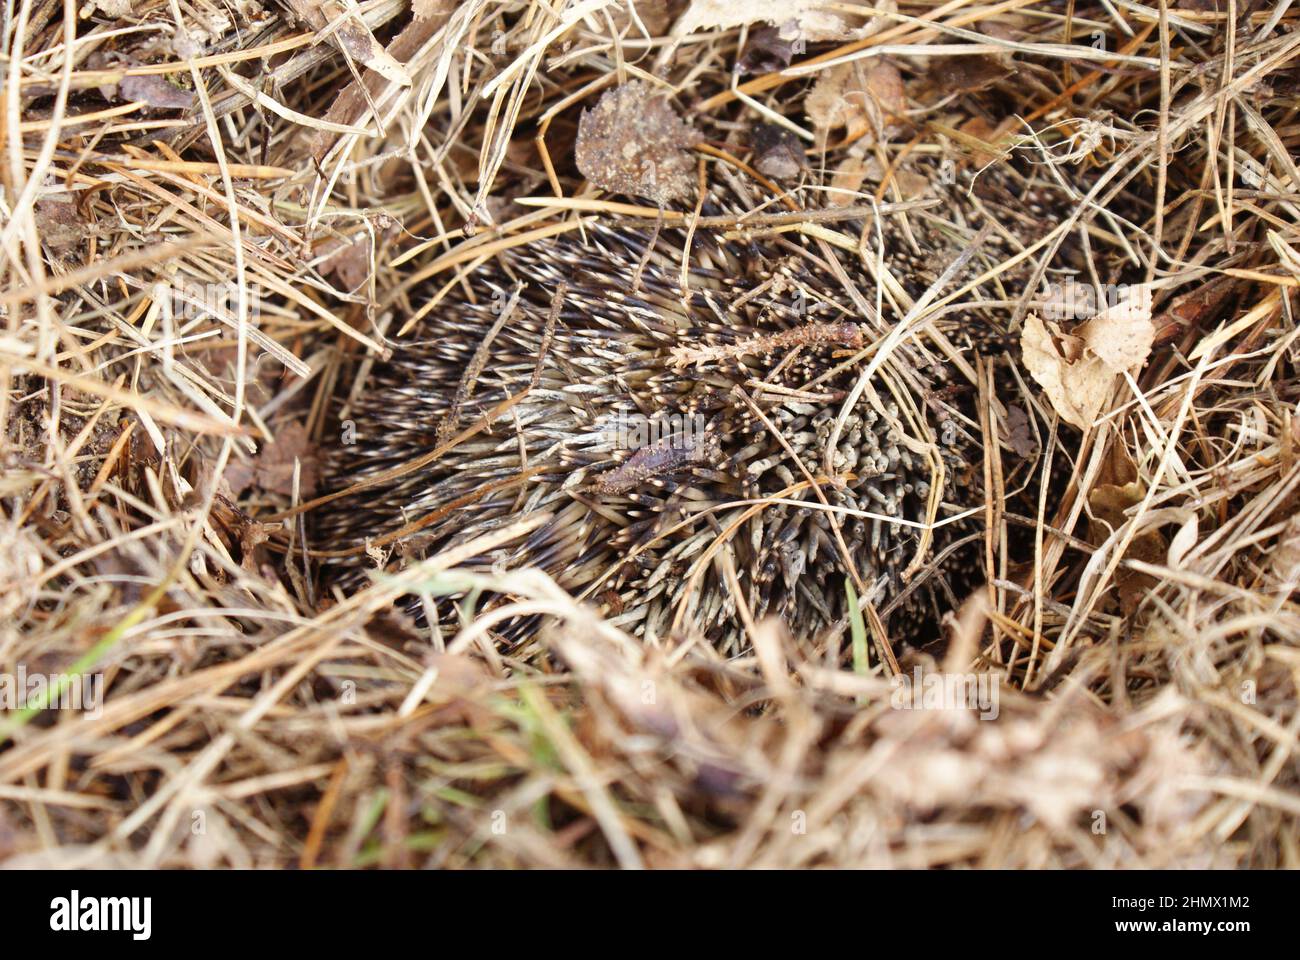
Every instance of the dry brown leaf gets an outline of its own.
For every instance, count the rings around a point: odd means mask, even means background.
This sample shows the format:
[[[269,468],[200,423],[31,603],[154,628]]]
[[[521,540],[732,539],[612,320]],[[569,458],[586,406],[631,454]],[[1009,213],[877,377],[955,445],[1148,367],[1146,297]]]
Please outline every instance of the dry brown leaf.
[[[804,156],[801,142],[792,132],[775,124],[759,124],[753,130],[751,141],[754,156],[752,165],[763,175],[778,180],[796,179],[804,167]]]
[[[1017,126],[1016,118],[1006,118],[995,126],[982,116],[975,116],[961,124],[959,130],[991,146],[996,146]],[[1002,158],[1007,152],[991,152],[978,148],[971,148],[971,162],[977,167],[982,168]]]
[[[664,94],[639,81],[633,81],[605,93],[595,107],[584,111],[580,119],[574,157],[580,172],[595,185],[611,192],[645,198],[663,205],[675,200],[686,201],[693,197],[695,190],[695,165],[691,149],[700,139],[699,135],[680,119]]]
[[[346,290],[355,291],[369,279],[376,253],[376,246],[399,231],[396,223],[383,214],[371,220],[376,228],[373,235],[369,230],[358,233],[353,241],[330,237],[316,248],[317,256],[328,254],[327,258],[321,262],[319,270],[322,275],[333,275]]]
[[[334,274],[346,290],[354,291],[366,281],[370,274],[372,246],[372,240],[367,234],[350,243],[342,246],[320,265],[320,272],[324,275]]]
[[[1014,64],[1009,56],[991,55],[979,55],[930,58],[929,78],[936,88],[948,93],[974,93],[985,89],[1014,73]]]
[[[792,42],[780,36],[780,31],[776,27],[765,26],[751,31],[744,50],[737,63],[738,72],[743,75],[771,73],[784,69],[790,65],[793,54]]]
[[[401,86],[410,86],[412,82],[409,74],[401,62],[388,53],[358,17],[349,15],[345,7],[330,0],[288,0],[288,4],[296,15],[317,31],[322,31],[336,21],[341,21],[331,36],[344,53],[374,71],[384,78]],[[421,7],[424,18],[432,16],[441,8],[441,4],[427,3]]]
[[[1102,361],[1084,356],[1084,340],[1060,333],[1053,323],[1051,331],[1036,314],[1029,314],[1026,319],[1021,341],[1025,365],[1046,394],[1053,407],[1065,421],[1085,430],[1091,427],[1113,388],[1115,374]]]
[[[42,242],[56,253],[67,253],[78,248],[89,236],[87,225],[79,214],[75,203],[69,195],[64,194],[40,199],[35,203],[35,217]]]
[[[1151,321],[1151,301],[1150,288],[1143,285],[1127,287],[1123,299],[1080,326],[1076,332],[1084,341],[1088,349],[1114,373],[1121,373],[1142,367],[1149,355],[1155,338],[1155,329]]]
[[[1049,328],[1035,313],[1027,316],[1021,342],[1025,363],[1036,381],[1042,386],[1053,406],[1065,421],[1086,430],[1091,426],[1108,398],[1118,375],[1139,369],[1147,360],[1154,342],[1155,330],[1151,320],[1150,288],[1138,285],[1126,288],[1120,301],[1077,328],[1074,335],[1063,334],[1053,323]]]
[[[1023,459],[1028,460],[1036,456],[1039,448],[1026,412],[1019,405],[1009,405],[1006,412],[1005,435],[1004,439],[1009,443],[1016,454]]]
[[[906,108],[906,96],[901,74],[892,64],[881,61],[867,65],[859,60],[832,69],[821,75],[806,101],[806,110],[821,143],[834,129],[847,128],[847,138],[854,139],[867,135],[864,145],[869,146],[874,141],[869,132],[896,129]]]
[[[1099,546],[1115,531],[1129,521],[1125,511],[1142,501],[1146,490],[1137,480],[1123,485],[1098,484],[1089,492],[1089,505],[1092,518],[1089,523],[1089,542]],[[1156,582],[1151,576],[1122,565],[1115,570],[1114,578],[1122,610],[1126,615],[1134,612]],[[1124,555],[1124,559],[1133,559],[1152,564],[1164,564],[1168,551],[1166,540],[1159,530],[1150,529],[1134,537]]]
[[[897,123],[896,117],[901,117],[906,109],[906,91],[900,71],[893,64],[886,61],[873,62],[866,72],[865,91],[885,115],[882,119],[884,123]]]
[[[308,498],[315,494],[319,475],[319,466],[315,445],[310,442],[305,428],[296,421],[284,425],[278,429],[273,443],[265,444],[251,463],[231,462],[223,476],[236,496],[252,485],[266,492],[290,496],[293,492],[294,459],[300,462],[299,497]]]
[[[156,75],[128,76],[122,78],[117,85],[117,96],[124,101],[143,101],[151,107],[163,109],[187,109],[193,104],[194,94],[169,82],[165,77]]]
[[[859,192],[868,175],[870,164],[869,160],[849,154],[841,163],[833,175],[827,201],[829,206],[846,206],[856,203],[858,199],[855,195]]]
[[[819,132],[836,129],[847,125],[851,116],[855,116],[858,112],[848,101],[846,89],[855,74],[857,63],[840,65],[822,73],[818,78],[812,90],[806,98],[805,107],[808,118]]]

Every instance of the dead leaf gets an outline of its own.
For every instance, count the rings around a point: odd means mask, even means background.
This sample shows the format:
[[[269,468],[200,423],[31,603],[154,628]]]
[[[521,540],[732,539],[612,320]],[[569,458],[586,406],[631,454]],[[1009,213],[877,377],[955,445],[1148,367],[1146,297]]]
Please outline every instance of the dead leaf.
[[[645,198],[663,206],[674,200],[689,201],[695,194],[695,162],[690,148],[699,142],[701,136],[680,119],[664,94],[639,81],[633,81],[605,93],[595,107],[584,111],[580,119],[574,157],[580,172],[595,185],[610,192]]]
[[[117,83],[117,96],[124,101],[142,101],[151,107],[163,109],[187,109],[192,106],[194,97],[192,92],[176,86],[162,76],[156,75],[125,76]]]
[[[1033,433],[1029,419],[1025,411],[1019,405],[1009,405],[1007,409],[1005,426],[1006,434],[1005,438],[1017,455],[1023,459],[1028,460],[1037,455],[1039,447]]]
[[[1077,328],[1074,335],[1063,334],[1055,324],[1047,325],[1035,314],[1027,316],[1021,342],[1025,364],[1062,419],[1085,430],[1091,426],[1108,398],[1118,375],[1138,370],[1146,361],[1154,344],[1155,330],[1151,320],[1151,289],[1143,284],[1123,288],[1119,301]]]
[[[35,203],[35,217],[41,241],[56,253],[68,253],[78,248],[88,237],[87,225],[80,216],[70,195],[64,194],[40,199]]]
[[[1102,544],[1117,530],[1131,520],[1124,512],[1144,499],[1145,489],[1139,482],[1135,481],[1123,485],[1099,484],[1089,493],[1089,504],[1092,517],[1089,523],[1089,541],[1095,545]],[[1116,568],[1114,578],[1123,612],[1127,615],[1135,611],[1150,590],[1156,586],[1156,579],[1122,565]],[[1124,555],[1124,559],[1131,559],[1153,564],[1165,563],[1168,551],[1164,536],[1156,529],[1150,529],[1134,537]]]
[[[893,186],[897,188],[899,198],[903,200],[912,200],[934,195],[934,181],[928,176],[909,169],[895,169],[892,174],[891,179]]]
[[[834,130],[847,125],[851,116],[857,113],[847,100],[846,88],[855,74],[856,62],[842,65],[821,73],[805,101],[805,109],[809,119],[818,131]]]
[[[901,75],[896,67],[884,61],[865,66],[863,61],[855,61],[831,69],[821,76],[806,100],[806,110],[820,141],[824,143],[830,132],[846,127],[848,139],[857,139],[870,131],[884,134],[901,126],[900,120],[906,109],[906,97]],[[865,145],[876,142],[871,138]]]
[[[959,130],[994,148],[1003,143],[1008,134],[1012,132],[1017,123],[1016,118],[1006,118],[995,126],[982,116],[974,116],[960,125]],[[992,152],[967,145],[971,151],[970,155],[971,161],[976,167],[982,168],[1006,156],[1008,151]]]
[[[841,163],[832,177],[831,188],[827,196],[827,206],[846,206],[856,203],[858,199],[857,195],[868,176],[871,160],[849,154]]]
[[[338,25],[329,36],[346,55],[368,67],[387,80],[400,86],[410,86],[412,82],[409,74],[400,61],[385,50],[357,15],[352,14],[342,5],[331,0],[287,0],[289,8],[318,33],[338,21]],[[426,2],[421,8],[424,17],[417,19],[427,19],[435,14],[441,5]]]
[[[364,236],[340,248],[321,264],[320,271],[323,275],[333,274],[347,291],[355,291],[369,278],[372,242],[370,236]]]
[[[299,497],[306,499],[314,495],[318,485],[319,469],[316,447],[309,441],[305,426],[295,421],[280,426],[273,443],[265,444],[250,463],[230,463],[223,476],[237,496],[250,486],[266,492],[292,496],[295,458],[300,462]]]
[[[992,54],[938,57],[931,58],[928,76],[936,88],[951,93],[974,93],[984,90],[1014,73],[1014,65],[1010,57]]]
[[[1139,368],[1146,362],[1154,342],[1155,330],[1151,320],[1151,290],[1145,285],[1134,285],[1125,288],[1121,300],[1080,326],[1076,332],[1084,341],[1090,351],[1114,373],[1122,373]]]
[[[737,63],[738,72],[742,75],[773,73],[784,69],[790,65],[793,53],[792,42],[781,37],[777,27],[766,26],[751,31],[743,52]]]
[[[777,180],[796,179],[804,167],[804,156],[801,142],[792,132],[775,124],[759,124],[754,128],[751,143],[754,154],[753,165],[761,174]]]
[[[397,224],[389,218],[379,217],[372,220],[376,228],[374,237],[369,231],[361,231],[351,243],[332,238],[327,241],[328,245],[317,249],[317,256],[329,252],[330,256],[321,263],[319,270],[324,275],[333,275],[346,290],[355,291],[370,278],[376,241],[382,242],[385,237],[390,237],[398,231]]]
[[[1085,430],[1091,427],[1113,388],[1115,374],[1100,360],[1084,357],[1084,340],[1060,333],[1053,323],[1051,331],[1035,313],[1026,317],[1021,343],[1025,366],[1043,389],[1056,412],[1067,422]]]

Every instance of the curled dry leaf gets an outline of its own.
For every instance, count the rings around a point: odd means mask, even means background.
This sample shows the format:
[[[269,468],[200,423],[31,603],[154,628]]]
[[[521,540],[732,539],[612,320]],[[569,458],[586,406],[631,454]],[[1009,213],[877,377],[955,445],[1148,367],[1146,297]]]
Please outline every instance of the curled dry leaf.
[[[854,61],[834,68],[821,75],[806,101],[806,111],[822,143],[832,130],[846,127],[848,139],[857,139],[872,130],[882,132],[899,126],[898,119],[906,110],[906,97],[901,75],[896,67],[886,62]]]
[[[1151,289],[1144,285],[1137,285],[1126,289],[1124,298],[1081,326],[1077,332],[1084,340],[1090,352],[1115,373],[1130,371],[1144,364],[1152,348],[1155,332],[1151,319]]]
[[[1021,341],[1025,366],[1043,389],[1055,410],[1065,421],[1085,430],[1091,427],[1111,391],[1115,376],[1102,362],[1083,357],[1084,343],[1080,338],[1062,334],[1054,323],[1050,329],[1036,314],[1029,314],[1026,319]]]
[[[649,199],[662,206],[674,200],[686,201],[693,197],[695,188],[694,161],[691,150],[701,137],[677,115],[664,93],[656,91],[641,81],[633,81],[605,93],[594,108],[584,111],[580,119],[574,157],[580,172],[595,185],[609,191]]]
[[[1140,368],[1149,355],[1154,341],[1149,287],[1131,287],[1122,300],[1079,327],[1074,335],[1063,334],[1055,324],[1047,325],[1035,314],[1027,316],[1021,340],[1025,364],[1034,378],[1043,388],[1054,408],[1065,421],[1086,430],[1092,425],[1111,392],[1117,375]]]

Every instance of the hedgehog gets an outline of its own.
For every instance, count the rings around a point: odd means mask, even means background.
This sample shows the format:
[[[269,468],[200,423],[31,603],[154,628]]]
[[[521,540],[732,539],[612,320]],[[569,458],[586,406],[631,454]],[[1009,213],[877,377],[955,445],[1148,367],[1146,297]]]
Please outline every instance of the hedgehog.
[[[572,594],[598,605],[613,622],[651,643],[696,633],[727,653],[745,649],[744,617],[778,616],[800,638],[845,625],[850,583],[873,600],[891,637],[917,638],[936,624],[979,574],[968,513],[983,499],[973,389],[945,354],[917,337],[904,336],[864,387],[858,381],[895,322],[897,291],[881,298],[883,317],[867,316],[877,303],[875,247],[882,243],[882,264],[912,300],[923,293],[970,243],[949,225],[973,214],[965,185],[953,185],[939,214],[910,209],[906,228],[891,215],[838,225],[845,235],[868,237],[865,257],[844,252],[797,232],[696,229],[670,217],[658,223],[599,217],[583,227],[509,248],[468,276],[469,289],[451,292],[380,362],[341,414],[355,426],[356,442],[329,448],[325,468],[327,489],[342,491],[364,480],[372,484],[316,509],[313,524],[315,547],[351,554],[325,563],[325,582],[347,592],[366,582],[367,570],[432,555],[539,511],[548,519],[522,539],[468,564],[486,570],[539,566]],[[758,180],[720,164],[710,178],[703,216],[723,223],[772,199]],[[970,311],[940,321],[964,351],[1006,336],[990,316]],[[1001,184],[984,191],[984,206],[1014,202]],[[995,257],[1015,242],[993,231],[986,240]],[[399,469],[441,448],[442,453],[412,471]],[[455,623],[453,605],[439,603],[439,616]],[[426,608],[413,599],[411,611],[422,620]]]

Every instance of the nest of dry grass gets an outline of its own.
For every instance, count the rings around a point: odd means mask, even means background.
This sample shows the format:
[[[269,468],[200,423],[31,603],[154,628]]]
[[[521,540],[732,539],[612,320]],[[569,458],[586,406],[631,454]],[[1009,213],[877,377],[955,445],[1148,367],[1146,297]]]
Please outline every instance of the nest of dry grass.
[[[63,680],[0,712],[0,864],[76,866],[1298,866],[1300,656],[1296,287],[1298,16],[1284,4],[975,3],[797,4],[636,1],[405,0],[169,3],[159,0],[19,1],[5,21],[0,379],[0,676],[99,676],[105,692],[95,709],[43,709],[69,691]],[[333,399],[365,388],[366,359],[383,353],[407,321],[500,249],[578,214],[654,219],[657,210],[612,204],[573,168],[579,112],[626,80],[667,85],[711,151],[778,171],[791,157],[755,157],[746,132],[759,120],[778,122],[806,148],[800,182],[863,202],[905,202],[926,188],[907,176],[910,153],[977,167],[1019,161],[1071,199],[1071,212],[1030,253],[1034,282],[1006,292],[1009,328],[1030,330],[1066,246],[1083,253],[1087,282],[1149,284],[1149,347],[1106,376],[1094,416],[1068,405],[1106,346],[1066,324],[1025,348],[1012,383],[971,361],[982,399],[985,585],[950,615],[943,651],[899,668],[994,678],[1001,696],[996,721],[969,710],[900,709],[889,641],[871,618],[844,625],[854,651],[793,644],[777,622],[749,624],[749,651],[726,658],[686,635],[669,645],[641,646],[535,570],[469,573],[465,561],[527,532],[528,518],[481,541],[413,564],[346,598],[322,584],[304,541]],[[392,609],[400,595],[464,595],[494,597],[438,641]],[[523,611],[539,618],[532,642],[506,651],[494,642],[494,624]],[[819,238],[858,244],[843,222],[809,222]]]

